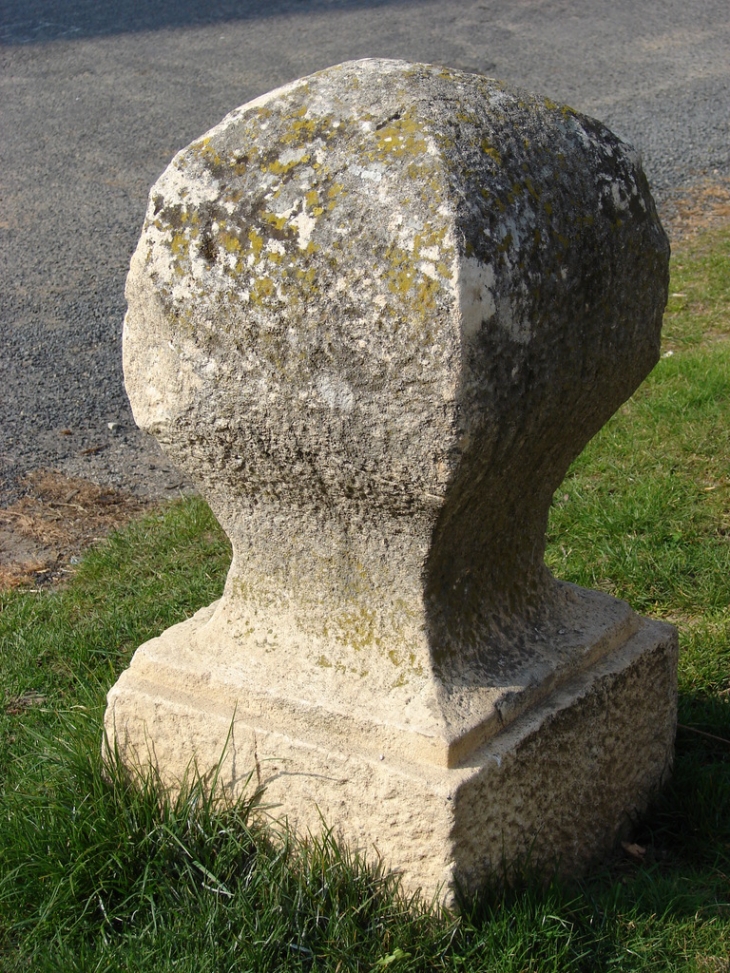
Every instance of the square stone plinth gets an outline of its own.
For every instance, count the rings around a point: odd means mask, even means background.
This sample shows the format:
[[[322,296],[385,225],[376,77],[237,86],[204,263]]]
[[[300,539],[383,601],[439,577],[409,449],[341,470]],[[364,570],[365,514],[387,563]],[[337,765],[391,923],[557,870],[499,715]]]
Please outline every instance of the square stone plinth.
[[[671,769],[676,721],[677,632],[668,624],[639,618],[619,645],[570,677],[449,767],[410,753],[411,739],[394,712],[392,724],[369,745],[363,732],[354,733],[348,746],[346,701],[333,699],[331,711],[308,700],[304,683],[285,700],[265,685],[252,685],[244,650],[209,640],[207,627],[216,609],[212,605],[139,648],[131,665],[110,692],[105,727],[126,763],[154,764],[166,784],[174,788],[194,766],[203,774],[220,765],[218,784],[234,797],[261,786],[266,813],[286,821],[300,833],[319,833],[325,822],[349,846],[401,873],[404,889],[450,901],[456,884],[468,891],[509,863],[528,856],[531,863],[575,875],[609,851],[636,815],[644,809]],[[378,753],[381,739],[392,743]]]

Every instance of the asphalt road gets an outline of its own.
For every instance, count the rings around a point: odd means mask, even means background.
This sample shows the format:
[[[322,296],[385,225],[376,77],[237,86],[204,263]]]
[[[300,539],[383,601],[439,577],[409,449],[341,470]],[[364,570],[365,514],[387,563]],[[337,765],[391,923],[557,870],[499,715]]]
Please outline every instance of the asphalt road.
[[[367,56],[398,57],[472,69],[529,88],[600,118],[639,149],[659,203],[706,175],[730,176],[730,4],[725,0],[305,0],[211,0],[0,0],[0,400],[0,504],[17,494],[19,477],[42,466],[155,495],[177,491],[181,481],[133,424],[122,382],[120,340],[127,266],[141,227],[148,189],[176,151],[216,123],[230,109],[282,83],[340,61]]]

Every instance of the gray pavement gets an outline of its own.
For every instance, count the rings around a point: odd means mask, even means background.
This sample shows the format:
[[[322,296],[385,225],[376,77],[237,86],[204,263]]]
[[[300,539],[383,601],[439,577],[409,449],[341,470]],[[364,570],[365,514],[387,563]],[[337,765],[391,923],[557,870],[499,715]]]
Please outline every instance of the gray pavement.
[[[193,2],[189,0],[0,0],[0,504],[16,496],[21,475],[39,468],[54,468],[139,492],[163,495],[179,490],[181,480],[133,424],[122,383],[120,345],[125,273],[141,227],[148,189],[175,152],[221,119],[228,110],[279,84],[345,59],[378,56],[437,62],[482,72],[535,90],[602,119],[640,150],[659,205],[704,176],[730,177],[730,4],[725,0],[359,0],[294,0]]]

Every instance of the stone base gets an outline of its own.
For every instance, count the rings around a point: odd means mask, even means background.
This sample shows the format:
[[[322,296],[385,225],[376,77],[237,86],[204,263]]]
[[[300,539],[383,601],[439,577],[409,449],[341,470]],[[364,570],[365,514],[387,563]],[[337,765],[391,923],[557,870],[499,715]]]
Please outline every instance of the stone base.
[[[528,858],[532,866],[557,867],[563,874],[576,874],[607,853],[667,777],[671,767],[676,721],[677,632],[665,623],[643,619],[621,645],[559,687],[451,768],[409,758],[407,749],[396,757],[343,749],[340,737],[330,750],[321,708],[313,708],[311,733],[299,719],[296,734],[286,735],[266,717],[273,711],[264,686],[259,689],[258,716],[249,695],[245,719],[236,714],[235,674],[245,683],[245,655],[237,666],[227,658],[226,671],[234,692],[216,692],[215,668],[220,666],[221,648],[196,640],[197,669],[179,667],[180,648],[190,645],[212,614],[210,607],[141,647],[109,694],[105,728],[126,762],[156,765],[165,783],[175,788],[195,764],[202,774],[221,764],[217,781],[234,796],[261,785],[267,812],[302,833],[319,833],[325,823],[352,848],[402,874],[403,888],[450,901],[456,884],[469,891],[507,864]]]

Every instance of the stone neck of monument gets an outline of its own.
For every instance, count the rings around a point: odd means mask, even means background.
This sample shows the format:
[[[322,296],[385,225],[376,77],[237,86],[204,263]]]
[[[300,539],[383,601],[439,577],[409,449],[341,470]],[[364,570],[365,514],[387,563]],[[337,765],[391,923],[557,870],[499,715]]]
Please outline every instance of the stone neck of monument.
[[[141,647],[109,696],[106,726],[124,760],[153,762],[169,786],[179,785],[193,762],[203,771],[220,765],[218,784],[237,795],[255,766],[267,794],[297,828],[317,827],[321,814],[347,841],[401,868],[406,886],[426,891],[477,886],[502,860],[532,847],[539,861],[555,855],[573,872],[608,849],[631,814],[644,807],[671,767],[676,701],[676,635],[670,626],[638,617],[623,601],[554,580],[543,561],[551,497],[582,448],[641,383],[658,358],[670,250],[635,153],[597,121],[481,76],[398,61],[366,60],[329,68],[244,105],[179,154],[154,186],[128,281],[124,344],[125,379],[135,416],[197,485],[232,542],[233,560],[221,600]]]

